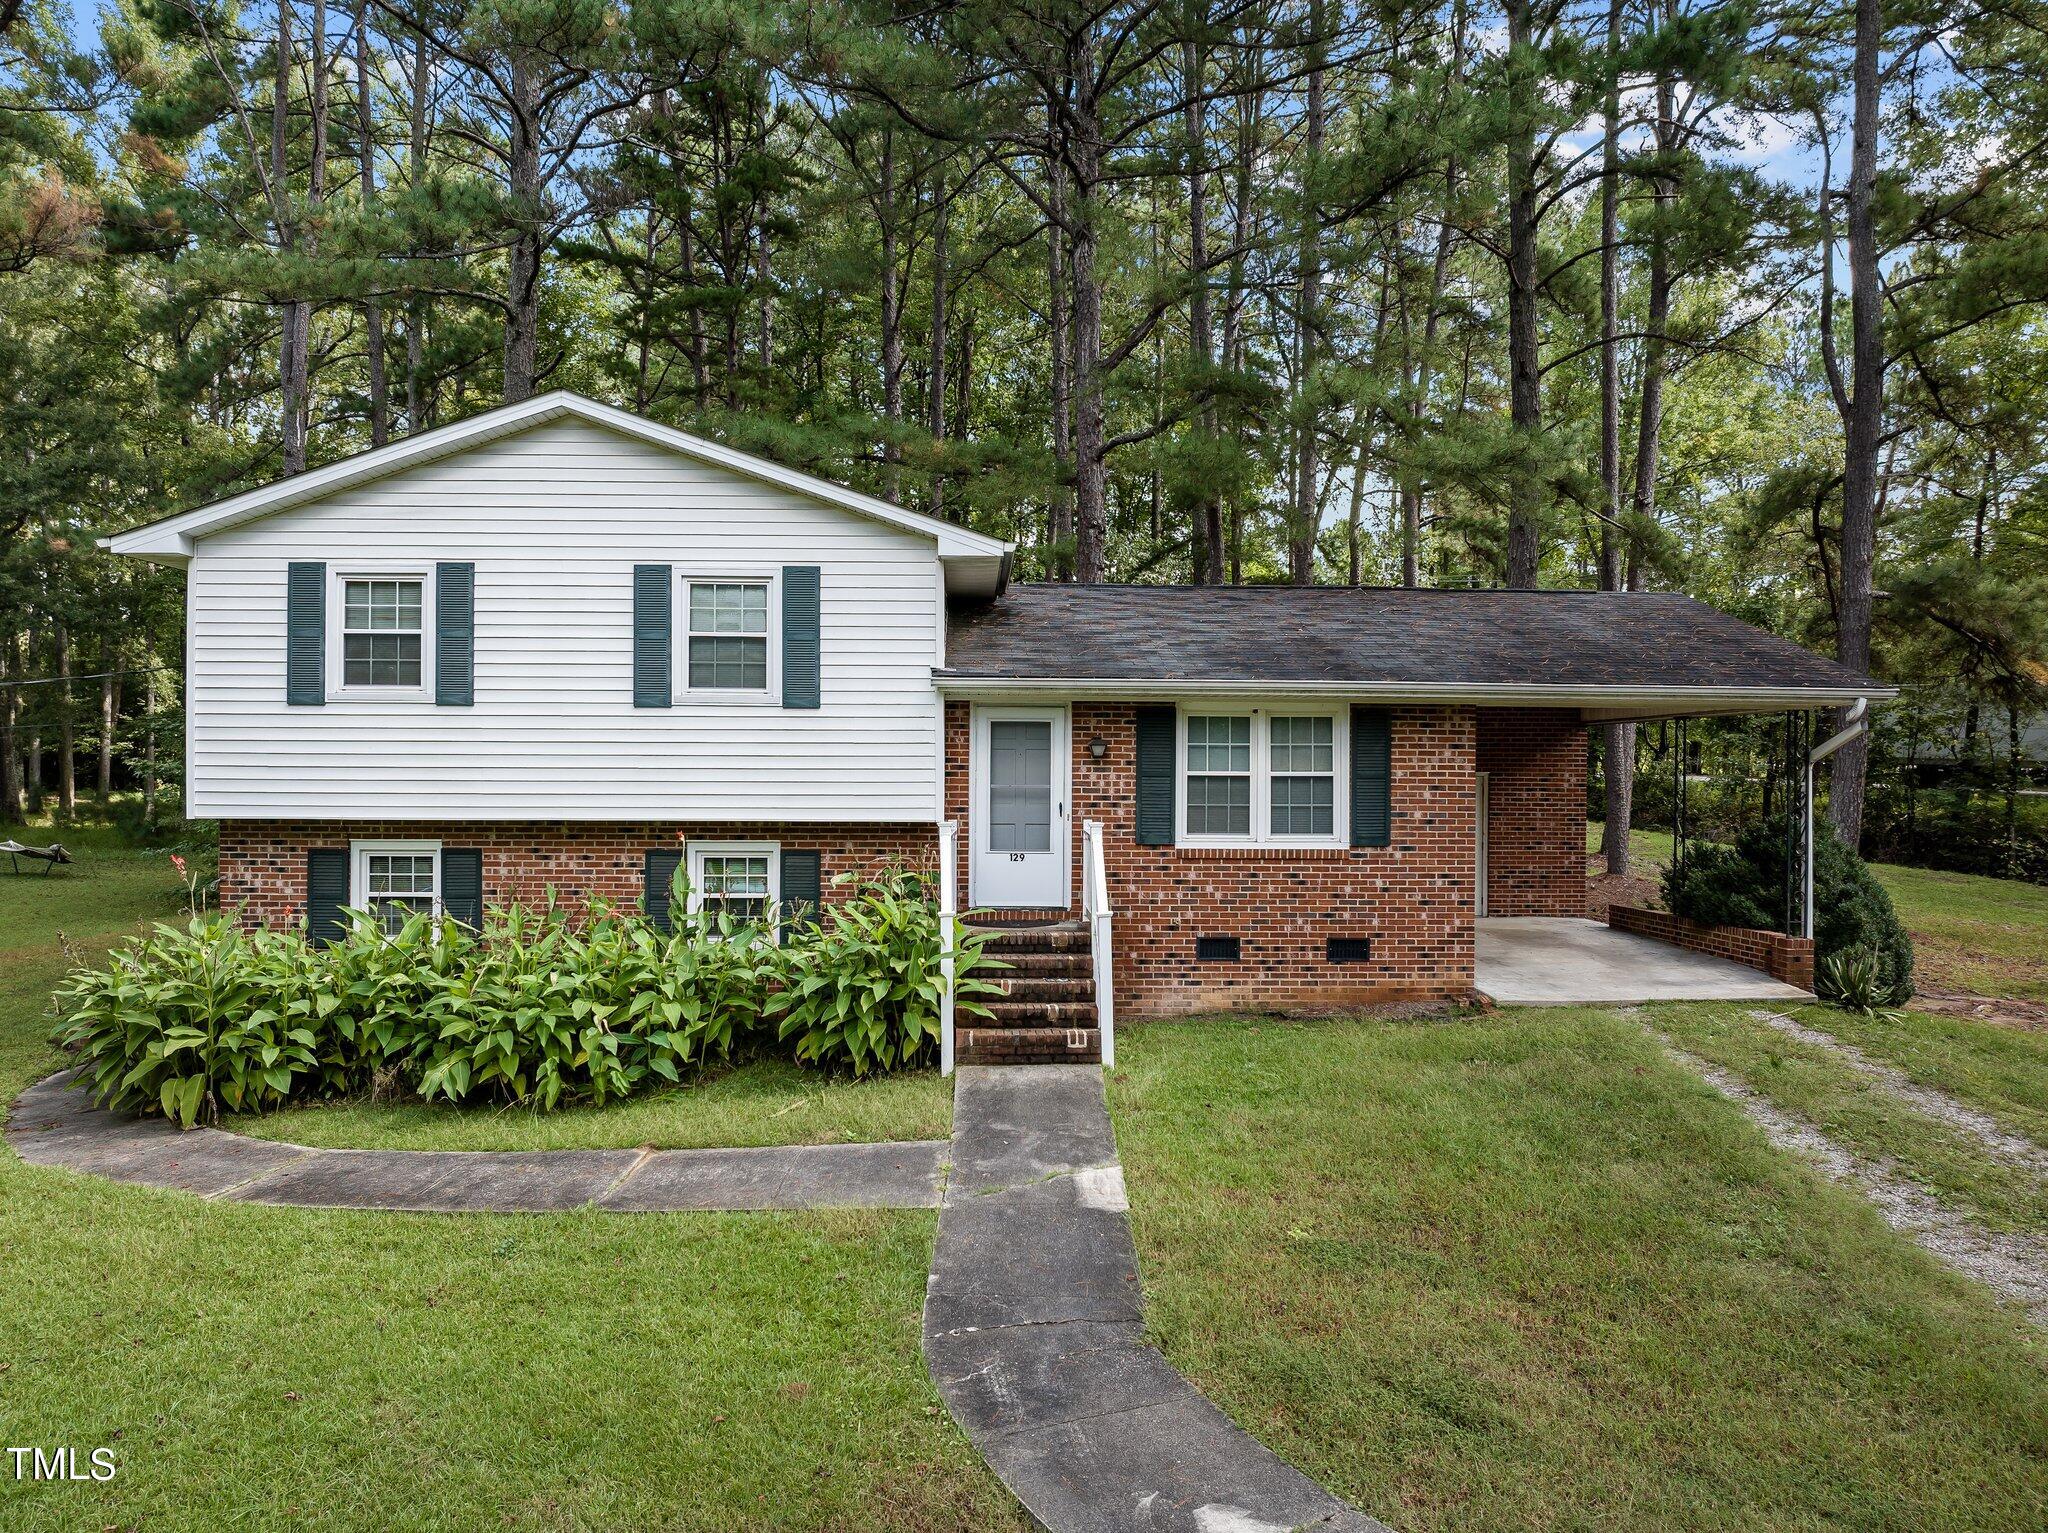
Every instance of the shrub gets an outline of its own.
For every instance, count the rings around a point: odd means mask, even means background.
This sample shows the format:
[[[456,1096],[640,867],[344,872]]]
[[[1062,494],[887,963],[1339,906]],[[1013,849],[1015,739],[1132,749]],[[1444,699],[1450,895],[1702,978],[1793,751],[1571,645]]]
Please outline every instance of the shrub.
[[[292,933],[242,932],[219,917],[195,920],[183,931],[166,925],[111,955],[106,970],[73,974],[59,987],[60,1042],[79,1051],[86,1080],[97,1100],[139,1111],[163,1113],[189,1125],[220,1110],[256,1111],[282,1103],[319,1079],[318,974],[309,948]]]
[[[1852,947],[1817,961],[1816,986],[1820,996],[1839,1008],[1867,1016],[1883,1014],[1889,1010],[1890,989],[1880,957],[1870,948]]]
[[[779,1035],[801,1062],[848,1067],[856,1075],[903,1066],[936,1045],[940,1028],[942,919],[916,874],[899,871],[876,882],[846,901],[826,907],[821,923],[785,949],[781,988],[768,1000],[769,1011],[780,1016]],[[985,1012],[970,996],[995,991],[995,985],[965,977],[982,958],[989,936],[956,924],[956,1009]]]
[[[391,1078],[428,1100],[517,1102],[547,1111],[571,1101],[605,1102],[685,1076],[709,1063],[779,1039],[801,1061],[863,1073],[902,1066],[924,1055],[938,1028],[940,915],[913,874],[901,873],[857,889],[815,923],[796,923],[778,947],[767,922],[685,912],[687,889],[674,891],[675,929],[663,930],[638,909],[492,908],[475,932],[450,919],[415,915],[393,933],[355,913],[339,941],[317,949],[300,932],[244,931],[219,916],[158,928],[111,955],[104,969],[74,973],[58,988],[58,1042],[79,1052],[94,1098],[111,1107],[170,1116],[189,1126],[225,1111],[264,1111],[291,1100],[360,1095]],[[963,998],[994,988],[966,977],[986,940],[960,927],[956,995]]]
[[[1872,956],[1882,989],[1882,1004],[1898,1005],[1912,996],[1913,949],[1888,895],[1862,859],[1841,844],[1825,826],[1817,826],[1814,851],[1815,948],[1817,968],[1831,957],[1860,949]],[[1667,869],[1663,884],[1665,905],[1675,913],[1704,923],[1774,929],[1782,917],[1785,870],[1784,821],[1754,821],[1743,829],[1732,846],[1689,843],[1684,866]]]

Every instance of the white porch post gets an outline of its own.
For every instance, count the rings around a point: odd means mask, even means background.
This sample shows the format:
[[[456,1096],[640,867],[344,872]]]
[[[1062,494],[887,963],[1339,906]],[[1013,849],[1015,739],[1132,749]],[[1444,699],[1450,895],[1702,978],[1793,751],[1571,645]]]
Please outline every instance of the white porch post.
[[[940,1003],[940,1062],[942,1075],[951,1075],[955,1067],[955,934],[954,929],[957,916],[957,820],[947,819],[939,824],[939,853],[942,993]]]

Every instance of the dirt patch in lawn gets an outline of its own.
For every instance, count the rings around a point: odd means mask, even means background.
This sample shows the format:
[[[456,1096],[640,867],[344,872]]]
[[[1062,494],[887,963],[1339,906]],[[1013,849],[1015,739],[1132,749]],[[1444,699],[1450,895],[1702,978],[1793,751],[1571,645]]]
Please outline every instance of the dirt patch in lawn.
[[[1926,965],[1916,979],[1916,992],[1910,1005],[1913,1010],[1968,1018],[2026,1030],[2048,1032],[2048,1004],[2024,999],[1986,997],[1947,987],[1928,975],[1927,969],[1939,970],[1937,965]]]
[[[1592,920],[1605,922],[1610,906],[1616,904],[1661,910],[1661,869],[1633,872],[1627,875],[1611,876],[1605,872],[1605,858],[1594,855],[1587,860],[1587,914]]]

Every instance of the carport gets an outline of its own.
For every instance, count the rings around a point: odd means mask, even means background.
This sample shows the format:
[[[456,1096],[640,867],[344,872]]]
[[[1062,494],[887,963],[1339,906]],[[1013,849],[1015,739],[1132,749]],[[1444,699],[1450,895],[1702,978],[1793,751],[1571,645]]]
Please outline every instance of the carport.
[[[1587,919],[1556,917],[1485,917],[1477,922],[1476,989],[1489,1000],[1502,1005],[1617,1004],[1685,1000],[1748,1000],[1794,1002],[1811,999],[1810,994],[1745,965],[1627,932]]]

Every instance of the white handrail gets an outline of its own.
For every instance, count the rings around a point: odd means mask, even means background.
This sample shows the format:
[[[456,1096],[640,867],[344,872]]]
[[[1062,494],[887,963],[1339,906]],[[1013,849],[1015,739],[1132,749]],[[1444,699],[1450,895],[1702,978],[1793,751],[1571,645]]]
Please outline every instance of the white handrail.
[[[939,896],[942,991],[940,1002],[940,1062],[942,1075],[953,1074],[955,1061],[955,935],[954,928],[957,915],[957,821],[948,819],[939,824]]]
[[[1105,1069],[1114,1067],[1114,1005],[1112,947],[1112,916],[1102,844],[1102,824],[1095,820],[1084,820],[1083,914],[1090,928],[1092,977],[1101,1047],[1101,1060]]]

